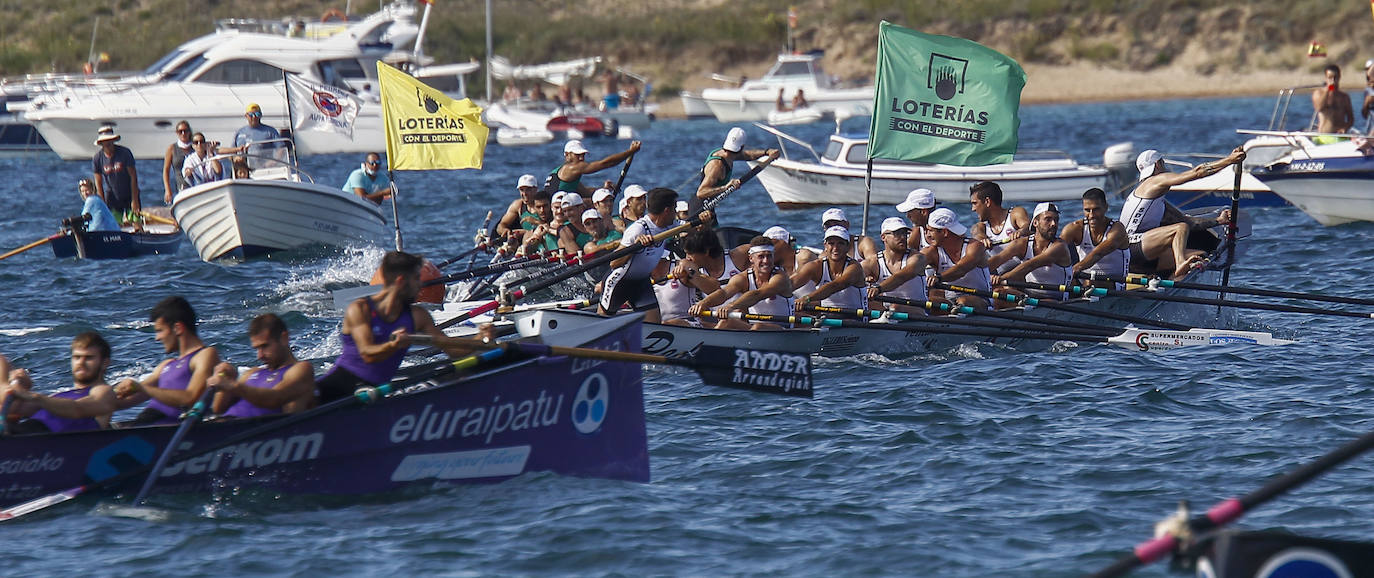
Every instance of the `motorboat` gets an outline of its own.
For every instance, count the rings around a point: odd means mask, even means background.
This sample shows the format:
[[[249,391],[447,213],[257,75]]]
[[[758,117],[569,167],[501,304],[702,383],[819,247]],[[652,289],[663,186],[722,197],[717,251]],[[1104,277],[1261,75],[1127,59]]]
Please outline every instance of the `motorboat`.
[[[837,110],[863,111],[870,114],[875,92],[874,86],[843,87],[822,70],[820,63],[824,51],[815,50],[800,54],[785,53],[779,55],[773,67],[761,79],[745,81],[735,88],[710,88],[702,91],[701,98],[720,122],[765,121],[770,111],[775,111],[780,89],[784,99],[790,102],[799,90],[803,91],[806,102],[823,114],[832,114]]]
[[[1104,150],[1104,166],[1082,166],[1065,153],[1054,151],[1019,151],[1012,163],[970,167],[874,159],[871,181],[871,204],[894,205],[903,201],[911,190],[922,187],[932,190],[939,201],[946,203],[967,203],[969,187],[980,181],[995,181],[1002,186],[1005,204],[1019,204],[1047,201],[1078,200],[1086,189],[1096,187],[1109,191],[1117,188],[1116,183],[1135,180],[1134,149],[1132,143],[1119,143]],[[778,207],[784,209],[839,205],[861,205],[865,203],[868,133],[842,133],[837,122],[837,131],[830,135],[824,152],[817,152],[810,144],[771,126],[755,123],[758,127],[776,136],[783,155],[758,174],[758,179]],[[790,155],[788,144],[797,146],[808,155],[797,159]]]
[[[684,116],[689,119],[708,118],[714,118],[714,115],[709,107],[699,94],[693,93],[689,91],[680,91],[679,96],[682,104]]]
[[[774,126],[784,126],[810,124],[817,122],[823,119],[824,115],[819,109],[812,107],[803,107],[799,108],[786,110],[776,110],[768,112],[768,124]]]
[[[1256,178],[1325,227],[1359,221],[1374,221],[1374,144],[1362,137],[1300,132],[1277,133],[1265,131],[1240,131],[1246,133],[1285,139],[1291,146],[1289,153],[1264,166],[1251,171]],[[1315,144],[1313,138],[1332,137],[1342,139],[1330,144]]]
[[[253,170],[251,178],[233,178],[209,182],[182,190],[174,197],[171,212],[204,261],[224,259],[243,260],[275,252],[313,246],[338,247],[379,244],[386,237],[387,225],[379,205],[333,185],[320,184],[281,158],[249,158],[263,165]]]
[[[633,105],[606,106],[604,102],[597,107],[587,102],[564,102],[523,96],[492,103],[484,109],[484,122],[494,128],[497,142],[506,146],[540,144],[559,138],[582,138],[603,136],[626,139],[638,138],[638,131],[648,128],[657,111],[657,105],[647,104],[641,100]],[[530,81],[564,87],[593,77],[603,61],[600,56],[535,65],[514,65],[502,56],[491,56],[489,63],[493,78],[509,81]],[[628,71],[616,70],[622,74],[648,85],[647,80]]]

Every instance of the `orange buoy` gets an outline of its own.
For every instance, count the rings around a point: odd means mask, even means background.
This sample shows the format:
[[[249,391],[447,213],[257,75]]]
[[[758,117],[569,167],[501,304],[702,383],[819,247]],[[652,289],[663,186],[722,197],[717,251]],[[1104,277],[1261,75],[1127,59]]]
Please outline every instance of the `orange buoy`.
[[[417,298],[417,302],[432,303],[443,303],[446,287],[442,284],[428,286],[422,287]],[[441,277],[442,273],[433,263],[426,259],[422,265],[421,278],[422,283]],[[376,285],[385,284],[379,267],[371,278],[371,284]]]

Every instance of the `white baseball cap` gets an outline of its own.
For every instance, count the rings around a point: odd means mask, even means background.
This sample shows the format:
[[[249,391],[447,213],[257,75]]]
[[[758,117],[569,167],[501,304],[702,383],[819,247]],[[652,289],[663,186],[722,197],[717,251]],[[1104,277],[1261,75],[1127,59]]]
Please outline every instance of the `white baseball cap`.
[[[1163,159],[1163,155],[1154,149],[1148,149],[1141,152],[1137,158],[1136,165],[1140,173],[1140,179],[1142,180],[1156,174],[1155,167],[1159,161]]]
[[[839,208],[832,207],[823,212],[822,218],[821,220],[823,225],[828,222],[835,221],[849,222],[843,210]]]
[[[933,211],[929,217],[928,226],[937,229],[944,229],[960,236],[965,236],[969,230],[958,221],[957,217],[953,211],[947,208],[938,208]]]
[[[826,229],[823,238],[827,240],[833,237],[837,237],[847,241],[851,240],[847,228],[840,226],[833,226]]]
[[[923,188],[919,188],[909,192],[904,202],[897,205],[896,209],[904,213],[916,209],[928,209],[932,208],[937,204],[934,193],[929,189]]]
[[[903,230],[910,230],[911,228],[902,217],[889,217],[884,220],[881,225],[881,233],[885,234],[891,232]]]
[[[1374,59],[1370,59],[1366,61],[1365,65],[1365,69],[1370,69],[1368,68],[1374,67]]]
[[[1033,219],[1043,213],[1053,211],[1051,212],[1059,213],[1057,206],[1049,202],[1041,202],[1035,206],[1032,216]]]
[[[598,219],[602,218],[599,212],[595,209],[588,209],[583,211],[581,215],[581,221],[585,222],[589,220]]]
[[[538,187],[536,177],[531,174],[526,174],[519,177],[517,185],[518,188],[531,187]]]
[[[762,233],[762,236],[779,241],[787,242],[791,237],[789,232],[784,227],[778,226],[774,226],[769,228]]]
[[[582,154],[586,154],[588,151],[583,145],[580,140],[570,140],[565,144],[564,151],[565,153]]]
[[[678,200],[675,206],[675,212],[685,212],[689,210],[689,206],[687,201]]]
[[[647,192],[641,185],[633,184],[625,187],[624,191],[627,198],[636,198],[645,196]]]
[[[578,193],[572,192],[567,192],[563,199],[564,203],[569,206],[574,206],[583,205],[584,201]]]
[[[551,205],[557,206],[563,203],[568,193],[561,191],[554,194],[551,198]]]
[[[604,188],[598,188],[594,193],[592,198],[594,203],[598,203],[606,199],[614,197],[613,193],[608,189]]]
[[[621,198],[618,203],[617,213],[623,213],[626,207],[627,202],[628,198]]]
[[[742,151],[745,141],[746,133],[743,128],[735,127],[729,130],[722,146],[725,151],[735,153]]]

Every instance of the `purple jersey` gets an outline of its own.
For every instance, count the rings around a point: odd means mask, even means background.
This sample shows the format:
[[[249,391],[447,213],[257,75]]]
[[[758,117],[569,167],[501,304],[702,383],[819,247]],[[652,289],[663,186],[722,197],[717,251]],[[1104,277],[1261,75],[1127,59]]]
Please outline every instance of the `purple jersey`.
[[[43,408],[33,414],[31,418],[42,423],[48,427],[51,432],[56,433],[62,432],[100,429],[99,423],[93,418],[66,418],[55,415]],[[86,397],[90,392],[89,388],[78,388],[60,392],[49,396],[53,398],[77,400]]]
[[[263,368],[250,375],[245,382],[245,386],[264,389],[272,389],[279,383],[284,375],[295,364],[288,364],[276,370],[270,370]],[[264,408],[251,403],[245,399],[241,398],[222,415],[236,417],[255,417],[282,413],[280,408]]]
[[[391,356],[379,362],[369,363],[363,360],[351,335],[345,333],[341,334],[342,351],[331,372],[335,369],[343,368],[357,377],[374,385],[385,383],[392,379],[404,358],[406,353],[405,349],[396,352]],[[396,320],[389,322],[384,320],[377,314],[374,303],[368,297],[367,304],[370,311],[370,323],[371,335],[374,343],[383,343],[389,341],[391,333],[397,329],[404,329],[408,332],[414,332],[415,326],[411,310],[408,305]]]
[[[180,390],[186,390],[193,372],[190,367],[191,359],[204,348],[203,347],[172,361],[165,366],[159,376],[158,385],[159,389]],[[165,418],[154,423],[160,424],[177,423],[181,410],[154,399],[149,402],[148,407],[154,409],[163,414]]]

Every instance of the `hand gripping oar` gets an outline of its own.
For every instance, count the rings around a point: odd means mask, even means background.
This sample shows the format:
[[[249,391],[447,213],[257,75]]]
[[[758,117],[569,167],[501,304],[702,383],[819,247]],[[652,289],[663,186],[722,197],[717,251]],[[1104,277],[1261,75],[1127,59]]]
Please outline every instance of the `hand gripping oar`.
[[[489,239],[494,232],[495,225],[490,224],[494,212],[489,210],[484,221],[482,226],[479,230],[482,240],[481,245],[487,245],[486,240]],[[475,262],[476,254],[472,253],[466,268],[471,269]]]
[[[555,263],[569,258],[559,257],[557,252],[546,252],[528,256],[518,256],[512,259],[473,269],[458,272],[422,282],[421,287],[450,283],[545,264]],[[332,292],[332,297],[336,310],[345,308],[356,299],[373,295],[380,291],[384,285],[367,285],[340,289]]]
[[[61,237],[61,233],[49,236],[48,236],[13,250],[0,255],[0,260],[2,260],[29,250],[48,243]]]
[[[594,267],[635,253],[646,246],[637,241],[629,245],[589,260],[554,275],[549,278],[512,292],[504,297],[506,304],[512,304],[523,297],[554,285]],[[442,323],[437,328],[442,329],[461,323],[474,316],[483,314],[502,305],[503,299],[496,299]],[[669,238],[700,224],[701,219],[699,213],[678,226],[664,231],[653,237],[653,243],[660,243]],[[739,187],[730,187],[717,196],[707,200],[702,211],[711,210]],[[740,186],[754,177],[772,162],[761,162],[740,178]]]
[[[1374,314],[1361,312],[1275,304],[1258,302],[1226,300],[1194,297],[1178,295],[1167,295],[1147,290],[1121,290],[1101,288],[1084,289],[1078,286],[1047,285],[1024,283],[1013,283],[1009,285],[1056,291],[1069,291],[1076,286],[1083,295],[1104,296],[1113,296],[1136,299],[1231,307],[1243,309],[1251,309],[1283,312],[1350,317],[1368,319],[1374,318]]]
[[[358,390],[351,396],[320,405],[310,410],[285,416],[233,435],[206,446],[193,449],[182,456],[182,461],[212,453],[316,417],[358,404],[368,404],[399,391],[410,384],[430,379],[457,369],[467,369],[499,359],[505,354],[504,350],[495,349],[453,361],[442,361],[402,369],[406,374],[386,384]],[[151,469],[152,465],[145,465],[89,484],[78,486],[0,510],[0,523],[24,516],[73,499],[83,494],[103,488],[113,487],[145,474]],[[463,381],[459,380],[446,387]]]
[[[1137,275],[1129,275],[1125,278],[1099,275],[1094,276],[1084,273],[1079,273],[1078,278],[1103,280],[1116,283],[1130,283],[1148,286],[1153,289],[1158,287],[1188,289],[1260,296],[1370,306],[1374,306],[1374,299],[1327,295],[1247,287],[1213,285],[1169,280],[1151,276]]]
[[[1370,432],[1325,455],[1295,470],[1270,481],[1258,489],[1241,497],[1224,500],[1211,507],[1206,514],[1187,520],[1187,528],[1194,534],[1218,528],[1232,522],[1251,510],[1311,480],[1325,472],[1374,447],[1374,432]],[[1123,557],[1110,566],[1094,574],[1098,578],[1104,578],[1120,576],[1137,567],[1155,562],[1173,551],[1179,543],[1179,537],[1172,535],[1166,535],[1140,543],[1135,547],[1132,553]]]
[[[1037,307],[1042,307],[1070,312],[1084,316],[1097,317],[1149,327],[1158,327],[1172,330],[1185,331],[1192,329],[1190,326],[1140,317],[1120,314],[1072,306],[1068,304],[1000,292],[985,291],[943,283],[937,283],[937,288],[980,296],[986,298]]]

